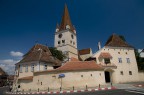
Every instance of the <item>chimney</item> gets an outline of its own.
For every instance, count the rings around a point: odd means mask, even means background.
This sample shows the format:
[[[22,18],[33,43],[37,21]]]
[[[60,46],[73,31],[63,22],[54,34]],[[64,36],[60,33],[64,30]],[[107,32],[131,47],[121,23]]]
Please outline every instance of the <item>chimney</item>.
[[[98,50],[102,49],[101,48],[101,44],[102,43],[98,42]]]

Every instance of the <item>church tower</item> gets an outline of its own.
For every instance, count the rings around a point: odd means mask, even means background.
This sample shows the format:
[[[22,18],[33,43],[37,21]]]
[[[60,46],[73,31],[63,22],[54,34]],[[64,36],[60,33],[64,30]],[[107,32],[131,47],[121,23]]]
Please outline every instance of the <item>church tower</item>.
[[[64,9],[64,10],[60,25],[57,24],[55,34],[55,39],[54,46],[59,50],[61,50],[65,55],[66,53],[66,55],[68,59],[72,57],[76,58],[78,59],[77,44],[77,40],[76,31],[74,27],[71,22],[68,10],[66,3]]]

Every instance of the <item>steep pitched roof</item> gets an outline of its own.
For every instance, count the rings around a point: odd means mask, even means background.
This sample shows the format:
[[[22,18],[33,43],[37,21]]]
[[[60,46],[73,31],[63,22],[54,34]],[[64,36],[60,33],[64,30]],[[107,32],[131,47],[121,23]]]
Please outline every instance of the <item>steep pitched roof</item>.
[[[36,61],[40,61],[54,63],[52,64],[56,65],[60,66],[61,64],[60,60],[56,59],[58,58],[53,57],[50,51],[47,46],[41,45],[42,44],[37,44],[31,48],[29,52],[25,54],[23,58],[19,63],[27,62]]]
[[[120,38],[118,35],[114,34],[110,36],[105,45],[106,46],[119,47],[131,47],[132,49],[132,46],[131,46]]]
[[[70,30],[73,31],[75,29],[72,24],[71,21],[70,17],[66,3],[64,9],[64,10],[62,18],[61,23],[59,27],[60,32],[61,30],[65,30],[66,29],[66,25],[69,25],[70,26]]]
[[[79,50],[79,55],[91,54],[90,53],[91,49],[89,48],[85,49]]]

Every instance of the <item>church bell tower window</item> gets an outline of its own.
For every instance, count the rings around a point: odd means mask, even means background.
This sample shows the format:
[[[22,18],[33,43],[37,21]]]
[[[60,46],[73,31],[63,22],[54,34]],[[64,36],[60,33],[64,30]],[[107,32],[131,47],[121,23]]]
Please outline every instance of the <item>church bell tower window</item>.
[[[71,35],[71,38],[74,39],[74,37],[75,36]]]
[[[61,38],[62,38],[62,34],[59,34],[58,37]]]
[[[58,41],[58,44],[60,44],[60,41]]]
[[[65,43],[65,40],[62,40],[62,43]]]

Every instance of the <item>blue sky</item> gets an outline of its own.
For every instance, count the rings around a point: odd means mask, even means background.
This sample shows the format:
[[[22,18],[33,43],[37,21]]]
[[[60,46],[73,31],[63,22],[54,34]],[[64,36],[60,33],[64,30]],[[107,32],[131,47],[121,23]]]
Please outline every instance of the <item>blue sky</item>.
[[[144,48],[144,36],[143,38],[144,32],[144,0],[0,0],[0,44],[1,42],[0,49],[0,66],[8,72],[13,72],[14,63],[21,59],[21,56],[27,52],[35,43],[37,41],[42,44],[46,44],[49,46],[54,46],[54,34],[57,21],[60,24],[62,14],[63,12],[64,4],[67,3],[72,23],[76,27],[78,43],[78,49],[89,48],[89,47],[93,49],[93,53],[97,51],[97,42],[100,41],[102,45],[102,47],[110,35],[114,33],[125,36],[127,42],[136,48]]]

